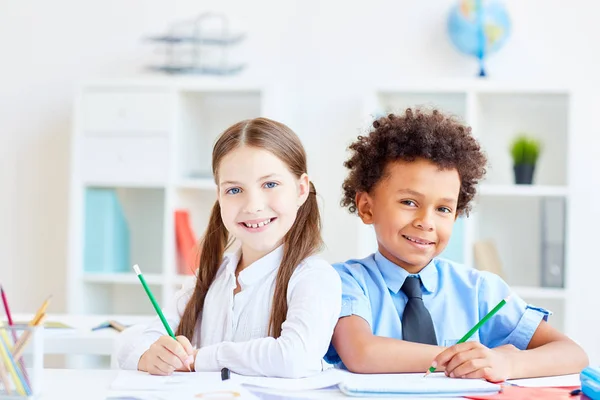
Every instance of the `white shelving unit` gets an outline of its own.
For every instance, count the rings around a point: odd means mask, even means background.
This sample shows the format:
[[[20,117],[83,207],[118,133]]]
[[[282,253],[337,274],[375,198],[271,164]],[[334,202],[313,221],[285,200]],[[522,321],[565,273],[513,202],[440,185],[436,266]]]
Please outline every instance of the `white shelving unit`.
[[[570,262],[568,226],[569,204],[570,121],[569,114],[572,94],[567,87],[547,86],[528,83],[522,84],[509,84],[489,82],[481,80],[417,82],[376,88],[366,96],[364,127],[369,126],[375,116],[392,112],[401,113],[408,107],[435,107],[455,115],[470,125],[488,157],[488,167],[486,177],[479,187],[473,210],[468,218],[462,218],[457,222],[450,245],[455,260],[474,267],[473,243],[480,240],[492,240],[497,247],[506,280],[516,293],[530,303],[550,309],[554,314],[549,321],[561,331],[568,333],[566,320],[569,308],[569,276],[573,276],[572,268],[578,268]],[[544,146],[536,168],[533,185],[515,185],[509,148],[511,140],[520,132],[526,132],[539,138]],[[554,261],[563,265],[561,287],[544,287],[542,283],[543,259],[542,252],[543,236],[547,245],[556,252]],[[376,242],[373,229],[358,222],[358,257],[364,256],[376,250]],[[541,217],[544,207],[555,207],[546,209],[547,218]]]
[[[159,303],[165,307],[186,277],[178,274],[174,213],[178,208],[190,211],[193,230],[198,238],[203,234],[217,192],[211,173],[211,153],[214,140],[228,126],[243,119],[264,116],[284,121],[286,117],[277,111],[280,106],[269,89],[234,79],[193,79],[154,78],[146,79],[97,81],[81,84],[76,95],[72,144],[71,167],[68,287],[68,312],[76,314],[104,314],[153,315],[154,311],[131,267],[121,272],[85,272],[85,234],[94,226],[86,226],[85,191],[93,187],[115,190],[129,229],[130,251],[129,264],[139,264]]]

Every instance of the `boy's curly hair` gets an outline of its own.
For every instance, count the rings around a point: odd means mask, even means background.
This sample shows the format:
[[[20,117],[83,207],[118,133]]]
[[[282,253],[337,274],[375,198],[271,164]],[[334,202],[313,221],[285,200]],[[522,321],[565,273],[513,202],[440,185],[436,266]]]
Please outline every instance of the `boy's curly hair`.
[[[344,194],[340,205],[348,208],[351,213],[356,213],[356,194],[360,192],[370,192],[383,177],[388,163],[399,160],[410,161],[421,158],[431,161],[443,169],[457,169],[461,183],[456,215],[468,214],[471,202],[476,193],[476,185],[486,172],[487,159],[476,139],[471,134],[471,129],[452,117],[446,115],[435,109],[430,112],[408,108],[402,116],[391,114],[373,121],[373,128],[367,136],[358,136],[358,140],[348,146],[353,154],[343,165],[351,171],[342,186]]]

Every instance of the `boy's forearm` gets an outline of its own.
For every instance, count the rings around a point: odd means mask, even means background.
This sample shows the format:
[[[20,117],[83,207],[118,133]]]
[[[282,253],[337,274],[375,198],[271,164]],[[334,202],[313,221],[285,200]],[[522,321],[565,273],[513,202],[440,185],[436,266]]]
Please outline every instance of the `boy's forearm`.
[[[509,353],[511,368],[511,379],[527,378],[545,376],[551,376],[578,373],[589,364],[588,357],[581,347],[570,340],[558,340],[533,349],[521,351],[515,351]],[[568,353],[571,357],[564,357]]]
[[[372,336],[369,341],[360,347],[359,353],[353,359],[352,365],[348,365],[345,360],[344,362],[347,368],[353,372],[362,373],[395,373],[424,372],[430,367],[431,363],[436,356],[446,348],[441,347],[410,342],[386,337]]]

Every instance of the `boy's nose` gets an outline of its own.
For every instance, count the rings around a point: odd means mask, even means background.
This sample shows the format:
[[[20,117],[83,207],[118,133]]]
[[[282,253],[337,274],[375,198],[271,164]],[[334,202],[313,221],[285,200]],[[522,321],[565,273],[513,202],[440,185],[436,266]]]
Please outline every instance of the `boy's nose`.
[[[428,231],[433,231],[434,229],[434,225],[433,220],[431,217],[430,213],[426,212],[424,212],[420,215],[418,215],[414,222],[415,226],[423,230]]]

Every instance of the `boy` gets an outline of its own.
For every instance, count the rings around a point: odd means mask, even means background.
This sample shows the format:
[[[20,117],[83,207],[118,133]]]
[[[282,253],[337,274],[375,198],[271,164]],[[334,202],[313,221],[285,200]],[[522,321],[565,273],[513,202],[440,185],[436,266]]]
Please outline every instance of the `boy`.
[[[403,116],[388,115],[374,122],[372,131],[351,145],[352,157],[344,164],[350,171],[343,185],[344,194],[342,205],[357,213],[364,223],[374,226],[378,242],[378,252],[362,260],[352,260],[334,265],[343,281],[342,310],[326,360],[355,372],[372,373],[424,372],[432,365],[452,378],[483,378],[495,382],[516,378],[576,373],[588,365],[587,355],[579,346],[547,323],[548,311],[528,305],[511,291],[505,282],[496,275],[435,258],[446,248],[456,217],[468,213],[478,182],[485,173],[486,158],[469,128],[435,110],[430,113],[408,109]],[[504,307],[464,344],[455,343],[501,300],[510,295],[510,299]]]

